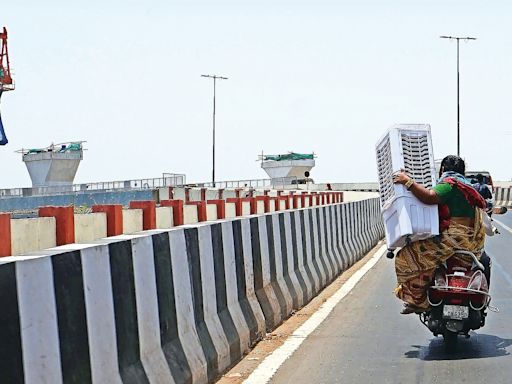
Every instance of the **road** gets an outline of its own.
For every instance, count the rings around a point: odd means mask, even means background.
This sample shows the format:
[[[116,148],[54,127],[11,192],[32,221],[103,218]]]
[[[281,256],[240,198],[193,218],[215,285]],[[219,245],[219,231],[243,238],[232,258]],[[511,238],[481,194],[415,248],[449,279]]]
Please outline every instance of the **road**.
[[[500,313],[489,313],[485,327],[471,334],[469,339],[459,338],[458,351],[452,354],[445,353],[442,337],[434,337],[415,315],[400,315],[401,302],[394,298],[392,292],[396,281],[392,261],[384,257],[366,274],[355,288],[336,307],[323,323],[305,340],[299,348],[279,369],[270,382],[275,384],[294,383],[391,383],[512,383],[512,284],[512,233],[500,226],[501,234],[487,240],[486,248],[493,260],[491,291],[493,297],[492,304],[500,308]],[[496,217],[512,230],[512,213]]]

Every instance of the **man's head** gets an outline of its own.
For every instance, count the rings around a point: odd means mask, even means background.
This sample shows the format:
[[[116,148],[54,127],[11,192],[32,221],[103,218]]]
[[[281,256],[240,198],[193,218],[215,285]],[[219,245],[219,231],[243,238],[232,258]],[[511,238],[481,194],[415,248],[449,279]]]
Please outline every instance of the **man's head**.
[[[465,164],[463,160],[459,157],[454,155],[448,155],[442,160],[440,170],[440,176],[445,172],[451,171],[456,172],[462,175],[465,175]]]
[[[482,184],[484,179],[484,178],[482,174],[478,174],[475,176],[478,181],[478,183]]]

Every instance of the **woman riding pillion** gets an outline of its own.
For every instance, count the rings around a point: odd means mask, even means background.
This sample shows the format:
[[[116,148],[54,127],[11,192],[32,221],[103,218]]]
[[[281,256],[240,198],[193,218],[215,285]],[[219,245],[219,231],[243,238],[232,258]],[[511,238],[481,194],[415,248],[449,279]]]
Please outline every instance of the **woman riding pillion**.
[[[404,184],[422,203],[439,206],[440,233],[438,237],[413,242],[401,249],[396,256],[395,266],[398,284],[395,293],[397,297],[405,302],[401,314],[417,313],[427,310],[429,306],[427,295],[427,291],[435,273],[436,268],[451,257],[457,258],[461,265],[472,266],[471,256],[455,254],[455,250],[464,250],[473,252],[479,260],[484,246],[485,230],[482,220],[483,209],[487,206],[485,201],[464,176],[465,172],[465,165],[463,160],[456,156],[447,156],[442,160],[438,184],[433,189],[428,189],[416,183],[403,171],[394,175],[392,180],[396,183]]]

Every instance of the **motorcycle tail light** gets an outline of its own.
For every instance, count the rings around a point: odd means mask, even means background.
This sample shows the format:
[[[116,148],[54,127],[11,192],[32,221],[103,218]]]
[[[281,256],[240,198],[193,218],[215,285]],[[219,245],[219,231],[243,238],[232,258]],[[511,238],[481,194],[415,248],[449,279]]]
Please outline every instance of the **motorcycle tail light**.
[[[489,289],[487,279],[483,273],[482,274],[482,282],[480,290],[485,292],[489,292]]]
[[[468,282],[466,277],[464,276],[451,276],[451,278],[449,280],[449,286],[455,288],[466,288]]]
[[[451,304],[459,305],[463,303],[463,300],[461,299],[450,299],[448,302]]]
[[[473,275],[468,286],[469,289],[471,289],[479,291],[483,291],[487,292],[488,290],[487,282],[485,277],[481,271],[476,271]]]
[[[444,270],[437,270],[435,276],[434,282],[436,287],[446,287],[447,285],[447,281],[446,274]]]

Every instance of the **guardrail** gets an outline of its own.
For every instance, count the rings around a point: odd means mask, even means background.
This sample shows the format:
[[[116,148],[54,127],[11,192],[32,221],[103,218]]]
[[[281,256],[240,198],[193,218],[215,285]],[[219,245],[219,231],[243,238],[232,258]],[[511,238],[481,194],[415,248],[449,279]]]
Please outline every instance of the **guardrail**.
[[[199,187],[216,188],[264,188],[266,187],[274,189],[283,189],[287,186],[297,185],[299,182],[297,177],[282,177],[284,178],[264,179],[251,179],[239,180],[223,181],[209,182],[193,183]]]
[[[331,183],[331,186],[333,190],[347,191],[362,191],[375,192],[379,192],[379,184],[376,182],[364,182],[366,183],[360,182],[362,183]]]
[[[133,190],[153,189],[163,187],[182,186],[186,184],[186,176],[183,174],[171,174],[165,173],[163,177],[157,178],[137,179],[118,181],[98,182],[58,186],[44,187],[20,188],[0,189],[0,197],[25,197],[30,196],[53,195],[76,193],[88,193],[96,191]]]
[[[88,183],[77,184],[62,186],[40,187],[14,188],[0,189],[0,198],[11,197],[21,197],[55,195],[60,195],[74,193],[86,193],[112,191],[143,190],[160,188],[165,187],[175,187],[194,186],[208,188],[268,188],[280,190],[300,185],[304,181],[294,177],[288,177],[269,179],[249,179],[209,182],[187,183],[185,174],[176,174],[164,173],[162,177],[158,178],[150,178]],[[373,191],[378,192],[379,188],[377,183],[330,183],[332,190],[343,191]],[[324,184],[315,184],[318,186],[324,187]],[[323,188],[311,188],[314,190]]]

